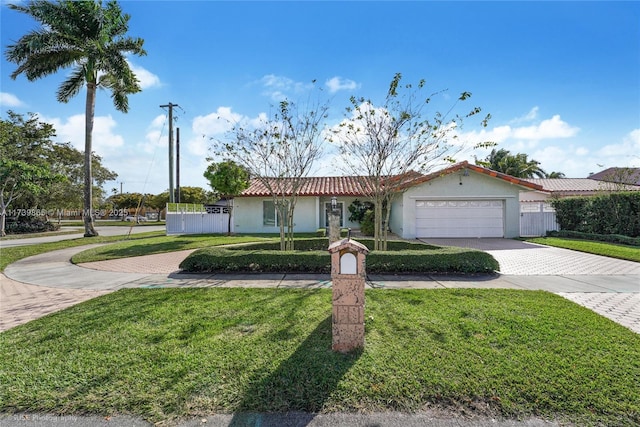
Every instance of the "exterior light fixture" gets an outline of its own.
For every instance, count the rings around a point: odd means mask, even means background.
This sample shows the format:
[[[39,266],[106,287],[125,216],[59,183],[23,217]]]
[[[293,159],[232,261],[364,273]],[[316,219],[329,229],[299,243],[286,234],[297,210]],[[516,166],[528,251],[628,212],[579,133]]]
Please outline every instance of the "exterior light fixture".
[[[337,207],[337,197],[335,196],[334,195],[331,199],[331,204],[332,210],[334,210],[335,211]]]

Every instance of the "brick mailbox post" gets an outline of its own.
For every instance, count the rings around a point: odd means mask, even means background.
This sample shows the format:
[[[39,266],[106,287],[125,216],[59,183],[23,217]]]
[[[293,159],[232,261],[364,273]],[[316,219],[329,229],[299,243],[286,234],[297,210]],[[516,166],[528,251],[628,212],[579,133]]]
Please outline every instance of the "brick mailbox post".
[[[331,243],[328,249],[331,257],[332,301],[332,350],[342,352],[347,352],[364,347],[364,305],[365,301],[364,290],[366,277],[365,260],[368,248],[359,242],[349,239],[345,239]]]

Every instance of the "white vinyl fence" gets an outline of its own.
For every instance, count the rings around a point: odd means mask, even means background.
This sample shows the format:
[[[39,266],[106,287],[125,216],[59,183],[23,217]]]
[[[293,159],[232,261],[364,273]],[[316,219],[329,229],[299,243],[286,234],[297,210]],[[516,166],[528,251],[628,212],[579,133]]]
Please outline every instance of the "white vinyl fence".
[[[185,206],[181,205],[178,207],[167,207],[166,222],[166,231],[167,235],[178,234],[198,234],[221,233],[226,233],[229,225],[229,208],[222,206],[209,206],[193,205]],[[232,219],[230,226],[233,233],[234,226]]]
[[[556,231],[560,229],[556,219],[556,212],[550,204],[543,202],[521,202],[520,207],[520,235],[523,237],[530,237],[545,236],[548,231]]]

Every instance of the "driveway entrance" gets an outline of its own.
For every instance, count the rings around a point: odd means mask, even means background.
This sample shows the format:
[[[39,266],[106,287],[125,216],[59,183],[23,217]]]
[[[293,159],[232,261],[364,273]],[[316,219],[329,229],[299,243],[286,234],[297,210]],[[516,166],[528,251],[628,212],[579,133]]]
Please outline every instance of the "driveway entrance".
[[[500,263],[500,274],[509,275],[640,275],[640,263],[622,260],[564,249],[507,239],[440,239],[428,238],[420,241],[439,246],[451,246],[478,249],[491,254]],[[640,282],[636,291],[640,293]]]

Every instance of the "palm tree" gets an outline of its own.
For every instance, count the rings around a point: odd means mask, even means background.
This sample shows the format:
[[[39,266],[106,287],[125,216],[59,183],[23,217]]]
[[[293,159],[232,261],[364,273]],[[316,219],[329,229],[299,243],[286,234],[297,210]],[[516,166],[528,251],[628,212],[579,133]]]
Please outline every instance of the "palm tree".
[[[545,171],[540,168],[540,164],[537,160],[529,159],[527,154],[521,153],[513,155],[507,150],[503,149],[497,150],[493,149],[490,154],[486,157],[484,161],[476,161],[476,163],[487,168],[516,177],[523,178],[531,178],[535,177],[542,178],[546,177]]]
[[[29,15],[41,24],[41,28],[31,31],[22,37],[14,44],[7,47],[6,59],[18,65],[11,78],[24,74],[30,82],[67,68],[72,68],[71,74],[60,85],[57,92],[57,101],[66,103],[86,85],[84,169],[84,215],[85,237],[98,236],[93,224],[92,207],[92,135],[95,109],[96,89],[101,88],[109,89],[116,110],[128,113],[128,95],[141,90],[136,77],[126,60],[125,54],[147,55],[143,47],[144,39],[127,37],[129,14],[123,14],[118,2],[111,0],[103,6],[102,0],[92,1],[74,1],[68,0],[53,2],[35,0],[23,5],[8,5],[12,9]]]

